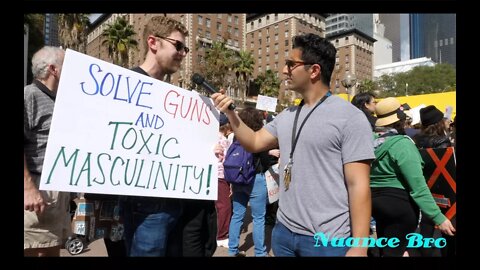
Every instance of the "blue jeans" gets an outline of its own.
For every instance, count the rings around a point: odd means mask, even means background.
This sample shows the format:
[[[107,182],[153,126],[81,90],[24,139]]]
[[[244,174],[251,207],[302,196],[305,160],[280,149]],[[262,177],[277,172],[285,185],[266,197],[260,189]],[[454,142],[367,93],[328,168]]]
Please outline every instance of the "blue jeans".
[[[230,224],[229,231],[229,255],[233,256],[239,252],[238,248],[240,239],[240,233],[249,200],[250,204],[253,221],[253,232],[254,252],[256,257],[267,256],[265,241],[265,219],[267,200],[267,195],[266,180],[264,174],[257,174],[254,183],[245,186],[237,185],[232,185],[233,195],[233,213]]]
[[[316,241],[313,236],[303,235],[292,232],[284,225],[277,221],[272,231],[272,248],[275,256],[278,257],[284,256],[285,257],[292,257],[296,256],[301,257],[320,257],[345,256],[346,253],[350,247],[338,247],[326,246],[328,247],[321,246],[315,247]]]
[[[168,237],[174,228],[178,221],[182,212],[181,201],[177,199],[141,197],[128,197],[125,199],[121,198],[121,210],[123,217],[125,232],[124,234],[125,238],[126,252],[128,257],[147,256],[165,256],[166,254]]]

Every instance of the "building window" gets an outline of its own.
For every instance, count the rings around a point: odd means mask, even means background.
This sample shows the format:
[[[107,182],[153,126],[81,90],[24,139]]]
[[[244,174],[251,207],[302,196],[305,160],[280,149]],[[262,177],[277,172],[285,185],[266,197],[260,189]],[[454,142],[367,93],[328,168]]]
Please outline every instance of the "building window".
[[[203,17],[202,16],[198,16],[198,23],[199,25],[203,25]]]
[[[276,52],[277,50],[278,52],[278,43],[276,43],[274,47]]]
[[[285,38],[288,38],[289,36],[289,32],[287,29],[285,32]]]
[[[262,38],[262,32],[258,32],[258,37],[261,38]]]
[[[210,39],[211,37],[211,35],[209,31],[206,31],[206,37]]]
[[[278,19],[278,15],[276,12],[274,15],[274,20],[277,21]]]
[[[262,39],[258,39],[258,44],[261,45],[262,43]]]
[[[289,44],[289,40],[287,40],[289,39],[285,40],[285,46],[287,46],[288,48]]]
[[[285,21],[284,26],[286,28],[288,28],[289,24],[289,22],[287,21]]]
[[[260,47],[258,50],[258,55],[261,55],[262,53],[262,49]]]
[[[222,24],[219,22],[217,22],[216,27],[217,31],[222,31]]]
[[[275,36],[275,41],[278,41],[278,33],[276,33]]]
[[[250,24],[252,30],[254,28],[254,24],[253,20]]]
[[[211,21],[208,17],[206,20],[206,27],[211,27]]]
[[[274,27],[275,31],[278,31],[278,24],[275,24]]]
[[[266,49],[266,53],[269,53],[269,46],[267,46]]]
[[[266,34],[269,35],[269,28],[267,26],[266,30]]]
[[[284,52],[284,57],[287,58],[289,54],[289,52],[290,51],[286,50]]]
[[[266,38],[266,42],[269,43],[270,41],[270,37],[268,35]]]
[[[228,15],[227,21],[230,23],[232,22],[232,16],[233,15],[229,14]]]
[[[252,41],[250,44],[250,48],[254,48],[254,43]]]
[[[238,25],[239,24],[239,20],[238,16],[234,16],[234,21],[235,25]]]
[[[261,73],[262,71],[262,67],[260,65],[258,68],[258,72]]]
[[[266,69],[267,71],[270,70],[270,65],[267,64]]]
[[[448,39],[446,39],[448,38],[444,39],[445,43],[445,46],[448,46]]]
[[[274,65],[275,70],[278,70],[278,62],[275,62]]]
[[[235,40],[234,42],[234,46],[237,47],[239,47],[239,43],[238,40]]]
[[[261,26],[262,24],[262,20],[260,19],[258,19],[258,26]]]
[[[239,30],[240,29],[236,28],[234,30],[234,34],[237,38],[239,35]]]
[[[220,19],[222,18],[222,14],[217,14],[217,18]]]
[[[278,58],[278,52],[275,52],[274,58],[277,62]]]
[[[453,45],[454,43],[454,39],[452,36],[450,39],[450,45]]]
[[[231,26],[227,26],[227,31],[230,33],[232,33],[232,27]]]
[[[439,42],[439,46],[442,47],[443,45],[443,40],[440,40]]]

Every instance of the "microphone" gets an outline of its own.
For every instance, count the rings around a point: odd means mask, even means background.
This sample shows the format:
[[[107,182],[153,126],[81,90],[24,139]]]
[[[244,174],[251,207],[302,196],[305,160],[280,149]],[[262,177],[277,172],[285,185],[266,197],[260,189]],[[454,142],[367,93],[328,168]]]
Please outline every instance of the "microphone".
[[[191,78],[194,83],[203,87],[208,91],[211,93],[216,93],[218,92],[213,86],[206,82],[204,78],[200,75],[198,73],[194,73]],[[228,107],[229,110],[233,110],[236,108],[235,104],[231,103]]]

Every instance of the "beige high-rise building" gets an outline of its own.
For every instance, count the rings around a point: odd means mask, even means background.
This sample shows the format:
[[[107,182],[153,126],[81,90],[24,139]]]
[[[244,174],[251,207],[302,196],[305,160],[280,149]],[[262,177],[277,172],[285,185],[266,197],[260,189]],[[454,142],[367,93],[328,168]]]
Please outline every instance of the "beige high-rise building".
[[[113,23],[117,16],[126,16],[130,24],[132,24],[137,34],[138,47],[138,51],[132,50],[129,65],[129,67],[139,66],[143,61],[145,53],[144,45],[145,41],[141,40],[145,23],[153,16],[167,16],[172,17],[183,23],[189,32],[189,36],[186,39],[186,44],[190,51],[182,63],[182,67],[180,71],[172,75],[169,82],[184,88],[189,88],[191,83],[190,80],[191,76],[194,72],[198,72],[204,53],[202,49],[210,44],[214,41],[219,41],[225,39],[227,42],[227,48],[238,51],[244,48],[246,14],[224,13],[220,14],[144,14],[112,14],[99,23],[89,35],[88,39],[87,54],[110,62],[106,46],[102,46],[101,34],[108,24]]]
[[[374,48],[373,43],[377,40],[356,29],[352,29],[346,31],[327,36],[327,37],[337,49],[336,64],[331,78],[330,89],[335,93],[348,93],[341,82],[347,73],[354,74],[358,83],[366,79],[372,80],[373,76],[373,54]],[[351,93],[352,98],[355,94],[356,86],[352,86]]]
[[[251,51],[254,58],[256,60],[253,75],[255,79],[259,74],[263,73],[267,70],[273,70],[281,80],[283,80],[282,71],[285,61],[292,46],[292,37],[304,33],[314,33],[325,38],[325,22],[326,14],[294,14],[271,13],[267,14],[252,14],[247,17],[246,26],[246,50]],[[282,82],[279,92],[279,101],[285,100],[285,86]],[[287,98],[290,102],[297,97],[292,91],[288,91]]]

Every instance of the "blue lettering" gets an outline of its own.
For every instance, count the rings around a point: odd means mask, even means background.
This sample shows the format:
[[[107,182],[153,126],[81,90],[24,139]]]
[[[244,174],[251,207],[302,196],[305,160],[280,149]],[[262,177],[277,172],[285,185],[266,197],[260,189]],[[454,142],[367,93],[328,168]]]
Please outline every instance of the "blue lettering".
[[[408,248],[418,248],[422,246],[422,238],[423,238],[421,234],[415,233],[409,233],[408,235],[407,233],[406,239],[408,240],[407,247]]]
[[[104,77],[101,84],[100,89],[101,87],[100,94],[103,96],[107,96],[112,92],[115,85],[115,81],[114,77],[112,73],[107,73]],[[107,79],[108,78],[106,77],[111,78],[111,87],[110,91],[106,94],[103,93],[104,85]]]
[[[151,92],[143,92],[143,87],[145,84],[152,85],[154,84],[150,82],[143,82],[140,89],[140,92],[139,92],[136,104],[138,106],[140,106],[152,109],[152,107],[150,106],[148,106],[140,104],[140,99],[143,94],[150,95],[151,95]]]
[[[325,234],[321,232],[317,232],[316,234],[315,232],[314,238],[316,241],[314,247],[321,247],[319,246],[327,247],[328,245],[328,236],[325,236]],[[319,239],[322,243],[322,245],[319,244]]]
[[[83,92],[88,95],[96,95],[98,93],[99,89],[99,87],[98,82],[93,74],[93,68],[94,66],[98,68],[98,71],[96,72],[102,72],[101,67],[95,64],[91,64],[89,70],[89,72],[95,83],[96,88],[94,92],[93,93],[89,93],[85,90],[84,86],[85,82],[82,82],[80,83],[82,91]]]

